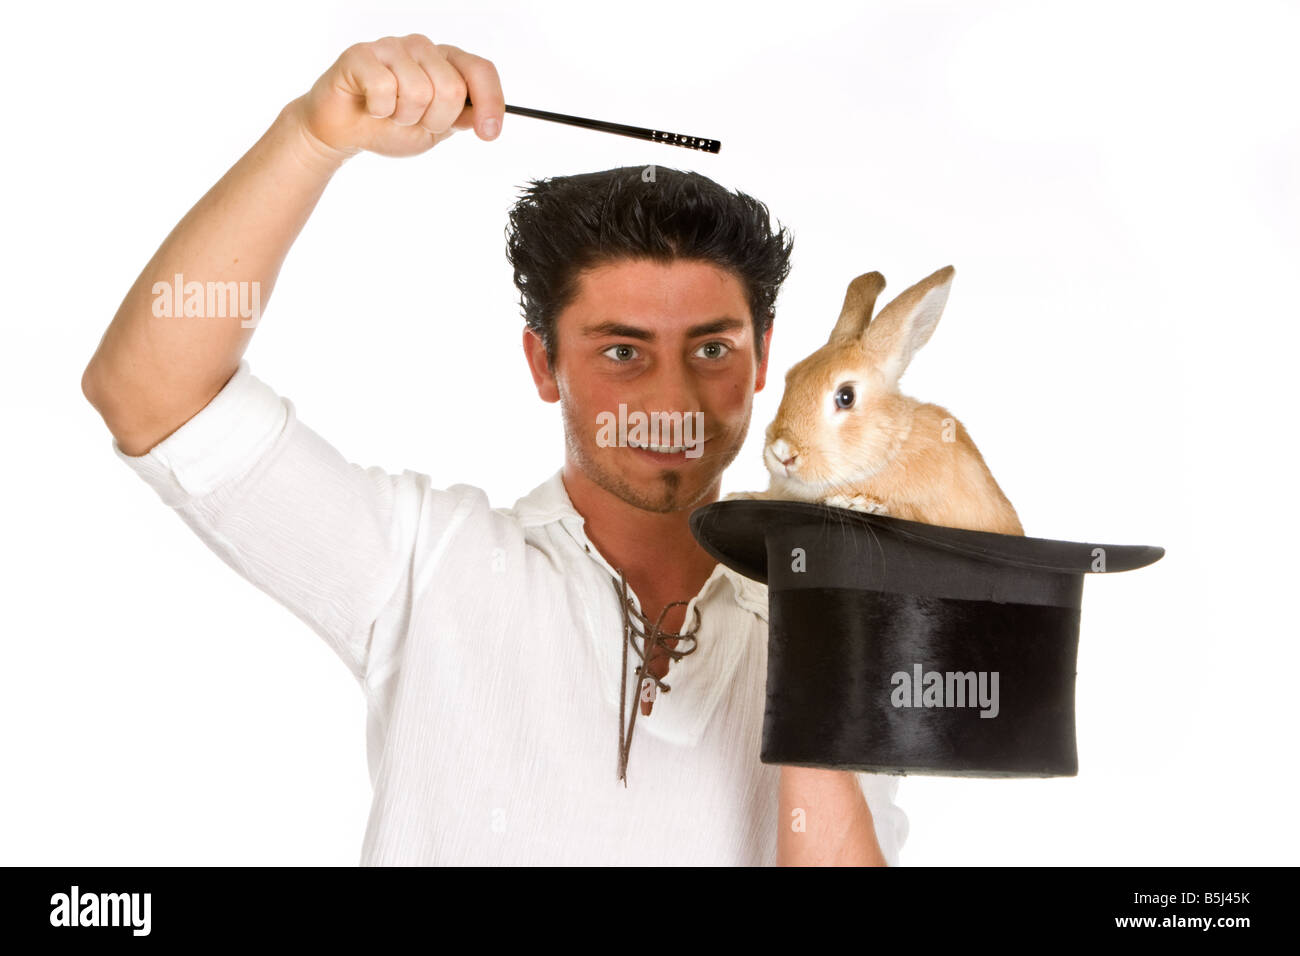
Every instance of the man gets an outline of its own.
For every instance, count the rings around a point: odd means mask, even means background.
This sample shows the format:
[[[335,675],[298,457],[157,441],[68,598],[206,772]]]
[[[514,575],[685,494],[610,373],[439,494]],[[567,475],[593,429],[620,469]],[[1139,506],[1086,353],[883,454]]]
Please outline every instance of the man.
[[[136,280],[85,372],[82,389],[114,435],[114,449],[232,568],[295,612],[333,647],[360,682],[369,704],[368,749],[374,797],[361,863],[883,864],[896,861],[908,824],[893,802],[896,778],[764,765],[758,759],[766,668],[766,589],[715,563],[696,543],[686,523],[691,510],[718,498],[721,476],[748,432],[753,393],[764,387],[775,295],[788,270],[788,237],[770,234],[762,205],[693,174],[615,170],[537,183],[512,211],[510,252],[525,311],[524,350],[541,398],[561,404],[567,441],[564,467],[510,509],[492,509],[482,490],[461,484],[435,490],[426,475],[350,465],[251,370],[243,356],[256,321],[169,321],[153,311],[174,274],[197,282],[255,283],[264,302],[288,250],[335,171],[361,149],[395,157],[416,154],[469,127],[487,141],[500,132],[505,98],[491,62],[415,34],[350,47],[183,219]],[[699,435],[611,441],[598,422],[621,408],[701,423]]]

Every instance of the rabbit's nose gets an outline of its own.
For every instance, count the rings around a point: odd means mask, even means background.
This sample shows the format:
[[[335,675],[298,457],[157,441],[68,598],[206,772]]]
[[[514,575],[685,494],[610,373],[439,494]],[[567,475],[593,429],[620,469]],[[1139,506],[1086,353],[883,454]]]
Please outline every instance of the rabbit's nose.
[[[774,458],[789,472],[797,460],[798,454],[789,445],[784,439],[777,439],[771,446],[771,451]]]

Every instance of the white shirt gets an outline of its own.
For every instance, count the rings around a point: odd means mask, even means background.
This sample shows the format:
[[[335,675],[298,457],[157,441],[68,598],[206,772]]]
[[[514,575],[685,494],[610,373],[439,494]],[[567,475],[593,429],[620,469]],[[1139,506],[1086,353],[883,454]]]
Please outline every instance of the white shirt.
[[[296,417],[294,405],[250,373],[246,358],[219,394],[184,425],[139,458],[114,450],[235,571],[291,610],[333,648],[358,681],[368,703],[367,750],[374,797],[361,852],[361,865],[773,865],[776,860],[779,767],[759,761],[766,678],[767,588],[719,564],[686,610],[686,623],[701,618],[695,651],[672,664],[650,716],[638,714],[625,785],[617,779],[623,627],[614,569],[590,542],[557,472],[510,508],[492,508],[483,490],[463,483],[437,490],[425,474],[354,465]],[[886,861],[896,865],[909,823],[895,801],[898,777],[857,773]],[[636,652],[628,651],[628,708],[636,693]]]

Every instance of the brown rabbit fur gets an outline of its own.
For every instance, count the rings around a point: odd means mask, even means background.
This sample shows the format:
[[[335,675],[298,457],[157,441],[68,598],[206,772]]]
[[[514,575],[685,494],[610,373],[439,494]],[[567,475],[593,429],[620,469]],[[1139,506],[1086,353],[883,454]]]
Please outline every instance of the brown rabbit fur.
[[[878,271],[861,275],[850,283],[839,319],[826,345],[791,367],[776,418],[767,429],[763,460],[772,476],[767,492],[727,496],[812,501],[948,527],[1023,535],[1022,525],[963,425],[943,407],[919,402],[898,392],[897,383],[915,353],[928,341],[944,309],[955,269],[948,265],[900,294],[872,320],[872,311],[886,281]]]

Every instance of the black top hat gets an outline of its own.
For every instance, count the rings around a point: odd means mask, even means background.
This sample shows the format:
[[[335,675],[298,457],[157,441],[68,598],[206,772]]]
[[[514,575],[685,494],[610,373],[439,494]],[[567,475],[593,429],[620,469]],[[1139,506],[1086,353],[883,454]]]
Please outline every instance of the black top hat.
[[[690,529],[706,551],[731,569],[769,586],[768,674],[761,760],[768,763],[875,772],[1001,777],[1075,775],[1077,770],[1074,712],[1074,683],[1084,574],[1130,570],[1151,564],[1165,554],[1159,547],[1091,544],[949,528],[807,502],[741,499],[708,504],[690,514]]]

